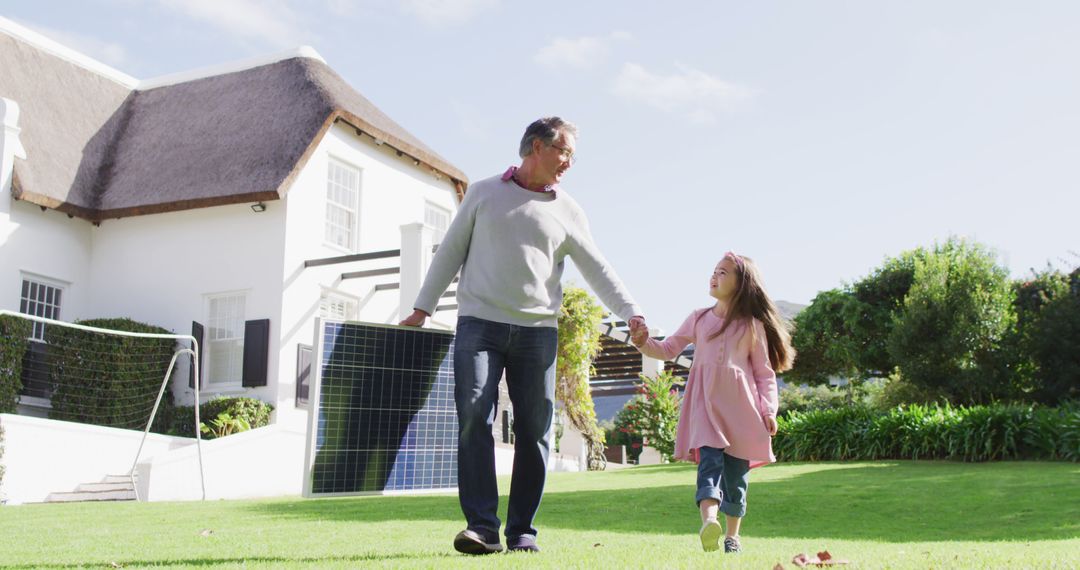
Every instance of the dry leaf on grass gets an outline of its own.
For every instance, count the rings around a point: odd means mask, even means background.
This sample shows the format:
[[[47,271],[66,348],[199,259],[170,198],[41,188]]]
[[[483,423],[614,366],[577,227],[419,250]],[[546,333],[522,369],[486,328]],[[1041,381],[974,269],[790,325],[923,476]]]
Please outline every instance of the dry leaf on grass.
[[[809,557],[801,552],[792,558],[792,563],[801,568],[812,565],[819,567],[848,564],[851,563],[847,560],[834,559],[829,552],[826,550],[817,553],[814,557]]]

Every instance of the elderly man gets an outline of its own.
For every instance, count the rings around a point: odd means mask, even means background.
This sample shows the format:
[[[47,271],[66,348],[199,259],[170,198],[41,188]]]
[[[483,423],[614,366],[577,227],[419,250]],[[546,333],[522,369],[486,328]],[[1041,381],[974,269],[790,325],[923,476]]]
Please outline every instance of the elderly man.
[[[411,314],[400,324],[421,327],[456,274],[461,271],[457,292],[459,310],[454,358],[456,406],[459,420],[458,481],[460,502],[468,527],[454,538],[454,549],[467,554],[486,554],[502,551],[499,536],[498,499],[492,430],[499,383],[504,372],[514,412],[515,453],[505,533],[509,551],[538,551],[534,521],[544,489],[555,403],[557,320],[562,298],[561,280],[566,256],[571,258],[600,299],[635,330],[645,326],[641,311],[594,244],[584,212],[558,183],[574,162],[577,128],[556,116],[530,123],[519,145],[520,165],[471,185],[432,262]]]

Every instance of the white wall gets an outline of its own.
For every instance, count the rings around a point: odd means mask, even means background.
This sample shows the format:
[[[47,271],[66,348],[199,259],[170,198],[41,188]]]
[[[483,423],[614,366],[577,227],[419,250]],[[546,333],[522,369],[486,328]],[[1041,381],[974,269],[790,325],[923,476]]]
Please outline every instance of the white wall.
[[[278,425],[273,425],[217,439],[202,442],[202,456],[207,500],[301,495],[303,488],[303,466],[305,433]],[[138,465],[139,496],[144,500],[155,501],[199,500],[202,496],[196,446],[187,447],[157,454]]]
[[[69,219],[66,215],[50,210],[42,212],[39,207],[26,202],[14,200],[9,192],[1,192],[0,197],[0,308],[15,311],[19,310],[23,276],[41,278],[63,286],[61,313],[62,320],[71,320],[86,317],[90,298],[89,273],[92,256],[90,233],[92,225],[82,219]]]
[[[143,432],[7,414],[0,414],[0,424],[4,429],[4,454],[0,461],[5,466],[0,495],[11,504],[43,501],[51,492],[73,492],[78,484],[102,481],[106,475],[125,475],[131,470]],[[194,445],[194,439],[149,434],[140,457],[149,457],[177,448]]]
[[[246,292],[245,320],[269,318],[271,322],[271,340],[267,387],[243,388],[238,381],[230,385],[207,384],[202,391],[204,400],[215,395],[245,395],[272,402],[276,399],[278,362],[274,338],[279,326],[281,296],[279,288],[283,242],[284,205],[280,202],[268,202],[264,212],[254,212],[248,203],[110,220],[93,229],[93,263],[90,269],[94,317],[126,317],[166,328],[178,334],[190,334],[193,319],[207,326],[208,306],[206,295],[230,292]],[[172,386],[178,403],[191,404],[192,398],[185,367],[179,369]]]
[[[275,404],[278,410],[277,421],[300,427],[306,425],[306,411],[294,407],[297,344],[313,344],[314,324],[320,297],[325,290],[333,290],[355,299],[359,307],[358,321],[394,324],[398,322],[399,295],[397,290],[374,292],[376,283],[398,283],[398,275],[348,280],[340,280],[341,273],[399,266],[399,259],[395,258],[307,268],[303,266],[305,260],[359,253],[399,249],[401,245],[401,225],[423,221],[425,201],[431,201],[455,214],[457,207],[453,186],[445,176],[438,180],[431,172],[423,172],[410,161],[400,157],[387,145],[377,146],[369,136],[356,136],[354,128],[338,123],[331,128],[297,178],[284,201],[286,213],[285,226],[284,264],[281,279],[283,285],[278,352],[281,374],[281,387]],[[328,169],[331,157],[361,170],[358,242],[354,252],[324,244],[325,201]],[[454,323],[455,313],[438,316],[446,326]]]

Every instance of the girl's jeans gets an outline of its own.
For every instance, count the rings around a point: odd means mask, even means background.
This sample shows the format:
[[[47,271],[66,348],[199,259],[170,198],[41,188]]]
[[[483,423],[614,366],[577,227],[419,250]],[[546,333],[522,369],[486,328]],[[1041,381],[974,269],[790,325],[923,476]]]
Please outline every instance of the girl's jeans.
[[[720,503],[719,510],[727,515],[735,517],[744,517],[746,509],[746,496],[748,484],[749,466],[748,460],[733,457],[725,453],[723,449],[708,447],[698,448],[699,457],[696,500],[698,504],[704,499],[714,499]]]

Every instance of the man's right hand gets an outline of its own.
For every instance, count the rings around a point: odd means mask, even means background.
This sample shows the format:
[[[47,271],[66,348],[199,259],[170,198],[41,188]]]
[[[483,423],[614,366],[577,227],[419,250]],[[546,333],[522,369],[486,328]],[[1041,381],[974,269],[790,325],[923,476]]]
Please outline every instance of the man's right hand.
[[[417,327],[423,326],[429,314],[419,309],[414,309],[413,313],[401,321],[400,321],[399,325]]]

